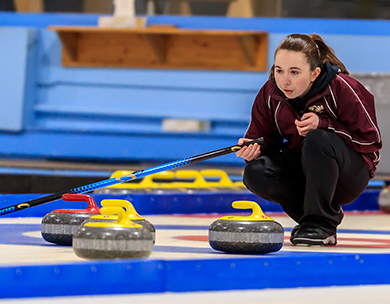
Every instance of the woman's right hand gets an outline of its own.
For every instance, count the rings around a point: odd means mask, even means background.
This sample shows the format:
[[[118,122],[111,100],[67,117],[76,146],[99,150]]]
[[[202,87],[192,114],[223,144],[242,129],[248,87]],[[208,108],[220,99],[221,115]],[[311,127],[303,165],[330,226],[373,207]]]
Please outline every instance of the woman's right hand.
[[[237,157],[241,157],[246,161],[248,162],[253,160],[260,156],[261,152],[260,147],[260,145],[256,143],[254,144],[250,144],[252,145],[242,147],[240,150],[235,153]],[[241,145],[245,143],[246,142],[251,141],[254,139],[240,138],[238,142],[239,145]]]

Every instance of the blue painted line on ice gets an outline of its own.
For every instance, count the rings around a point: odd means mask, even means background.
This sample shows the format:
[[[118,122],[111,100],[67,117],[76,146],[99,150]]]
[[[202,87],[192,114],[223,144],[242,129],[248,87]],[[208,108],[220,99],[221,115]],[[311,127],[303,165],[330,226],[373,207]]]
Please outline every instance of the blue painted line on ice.
[[[23,234],[25,233],[32,232],[41,231],[41,224],[0,224],[0,244],[13,245],[21,245],[34,246],[51,245],[41,238],[33,237]]]

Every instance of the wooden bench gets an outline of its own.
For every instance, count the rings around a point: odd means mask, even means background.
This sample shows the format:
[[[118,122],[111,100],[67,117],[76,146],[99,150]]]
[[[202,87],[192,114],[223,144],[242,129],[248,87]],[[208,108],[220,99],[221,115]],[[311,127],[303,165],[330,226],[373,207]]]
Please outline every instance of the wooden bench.
[[[265,31],[221,30],[202,30],[180,29],[174,27],[160,26],[155,26],[147,28],[133,28],[123,29],[88,27],[65,27],[53,26],[48,28],[57,32],[63,44],[62,53],[62,62],[64,66],[81,67],[101,67],[185,69],[224,70],[267,71],[268,35]]]

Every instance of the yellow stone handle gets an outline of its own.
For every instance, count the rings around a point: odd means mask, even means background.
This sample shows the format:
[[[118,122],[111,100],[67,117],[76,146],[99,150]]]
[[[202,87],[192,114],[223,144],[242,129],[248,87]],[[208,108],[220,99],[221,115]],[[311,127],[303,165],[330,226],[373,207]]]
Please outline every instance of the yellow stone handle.
[[[131,219],[134,220],[144,220],[144,218],[139,215],[132,204],[128,201],[127,200],[111,199],[105,199],[107,200],[102,200],[101,205],[105,207],[109,207],[114,206],[122,207],[126,209],[127,216]]]
[[[160,184],[154,182],[155,177],[156,178],[161,179],[172,179],[172,181],[175,177],[175,173],[170,171],[163,171],[165,172],[161,172],[150,175],[145,176],[139,183],[132,183],[134,182],[126,183],[122,183],[109,186],[106,188],[111,188],[132,189],[136,189],[155,188],[159,188]],[[133,173],[135,171],[130,171],[118,170],[113,173],[110,178],[114,178],[118,177],[119,178],[123,176],[127,176]]]
[[[131,221],[131,219],[128,215],[126,211],[120,206],[104,206],[104,207],[100,209],[101,214],[104,215],[117,215],[117,219],[113,222],[94,222],[86,223],[85,226],[89,227],[112,228],[142,228],[142,226]],[[102,204],[103,206],[103,201]]]
[[[178,170],[176,173],[176,177],[179,179],[194,179],[194,181],[192,182],[176,182],[173,184],[177,187],[184,187],[201,188],[205,188],[207,187],[207,183],[200,172],[195,170]]]
[[[175,173],[171,171],[165,171],[157,173],[151,175],[145,176],[141,182],[140,183],[141,188],[154,188],[154,189],[158,188],[162,188],[165,183],[158,183],[154,182],[154,178],[155,179],[174,180],[175,176]]]
[[[116,215],[118,216],[116,221],[118,224],[123,223],[126,219],[126,217],[125,216],[126,212],[122,207],[118,206],[106,206],[102,208],[101,207],[100,211],[102,215]]]
[[[116,171],[112,174],[110,178],[113,178],[125,176],[129,175],[135,172],[135,171],[122,170],[118,170]]]
[[[219,178],[219,181],[215,182],[207,182],[208,186],[221,187],[226,187],[224,188],[232,187],[234,186],[233,182],[230,179],[228,175],[224,170],[216,169],[204,169],[206,170],[201,170],[201,173],[203,177],[215,177]]]
[[[235,201],[232,203],[232,207],[236,209],[252,209],[252,214],[248,217],[245,218],[250,219],[256,220],[258,219],[261,220],[272,220],[272,219],[265,215],[260,207],[256,202],[251,201],[247,201],[241,200],[243,201]]]

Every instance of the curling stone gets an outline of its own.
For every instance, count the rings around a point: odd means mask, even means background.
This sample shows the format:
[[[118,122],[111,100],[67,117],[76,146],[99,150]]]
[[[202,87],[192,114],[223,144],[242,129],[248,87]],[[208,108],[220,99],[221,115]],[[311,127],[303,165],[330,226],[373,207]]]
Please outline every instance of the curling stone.
[[[117,220],[114,222],[93,222],[82,224],[75,232],[73,238],[73,249],[76,255],[82,258],[89,259],[143,258],[149,257],[153,249],[153,240],[151,232],[147,228],[135,223],[131,221],[128,213],[120,206],[106,206],[102,201],[103,208],[100,210],[103,215],[108,215],[117,214]]]
[[[378,201],[380,210],[381,210],[387,213],[390,213],[390,186],[389,186],[381,190]]]
[[[226,171],[218,169],[205,169],[200,171],[200,172],[205,179],[208,186],[210,190],[220,192],[237,192],[237,188],[236,188],[226,172]]]
[[[253,209],[251,216],[225,216],[213,222],[209,228],[209,243],[212,248],[219,251],[223,251],[227,253],[240,254],[262,254],[279,251],[282,247],[284,242],[284,229],[280,224],[265,215],[257,203],[250,201],[236,201],[231,205],[237,209]]]
[[[125,200],[111,199],[102,200],[102,204],[105,206],[119,206],[125,208],[131,221],[135,223],[145,227],[151,232],[153,239],[153,245],[155,242],[155,228],[152,223],[147,220],[143,217],[138,214],[134,207],[130,202]],[[112,222],[116,221],[118,217],[114,215],[93,215],[83,223],[83,225],[87,223],[94,222]]]
[[[93,215],[100,214],[100,211],[92,197],[81,194],[64,194],[61,199],[65,201],[80,202],[84,201],[88,203],[88,207],[82,210],[74,209],[58,209],[51,212],[42,219],[41,226],[41,235],[46,241],[60,245],[72,246],[72,238],[75,231],[86,219]]]

